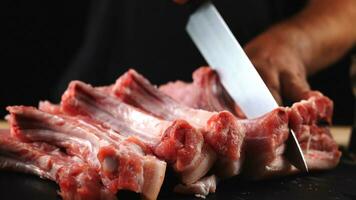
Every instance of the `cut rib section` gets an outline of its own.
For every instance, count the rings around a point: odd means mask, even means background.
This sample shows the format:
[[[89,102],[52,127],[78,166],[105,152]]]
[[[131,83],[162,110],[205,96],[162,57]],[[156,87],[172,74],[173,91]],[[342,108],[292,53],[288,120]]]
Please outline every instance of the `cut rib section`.
[[[94,88],[87,84],[77,81],[73,81],[69,86],[62,98],[61,106],[64,112],[70,115],[77,116],[85,116],[89,117],[106,128],[113,130],[124,137],[136,137],[150,148],[159,158],[163,159],[172,164],[174,168],[181,176],[182,182],[187,184],[192,183],[198,180],[208,172],[215,160],[215,154],[205,143],[202,133],[187,122],[183,120],[166,121],[156,117],[123,102],[107,93],[103,90]]]
[[[135,71],[133,70],[129,70],[116,81],[112,91],[117,98],[146,112],[165,120],[172,121],[176,119],[184,119],[196,128],[202,131],[205,139],[209,144],[219,155],[219,157],[224,161],[219,161],[219,163],[227,163],[231,166],[238,167],[231,171],[231,175],[235,175],[239,173],[241,164],[241,148],[245,132],[243,127],[230,112],[225,111],[221,112],[211,112],[203,110],[190,108],[179,103],[161,92],[146,79]]]
[[[165,163],[150,155],[146,155],[145,150],[140,143],[120,137],[116,134],[105,131],[97,126],[93,122],[89,123],[87,119],[79,117],[75,118],[68,116],[49,114],[31,107],[19,106],[7,107],[10,114],[10,122],[12,135],[24,141],[35,141],[46,142],[64,148],[68,154],[79,157],[100,173],[103,183],[113,193],[124,189],[140,193],[148,199],[155,199],[159,193],[164,177],[166,165]],[[159,177],[154,179],[145,179],[145,176]],[[145,173],[154,173],[149,175]]]
[[[45,143],[24,143],[11,136],[9,130],[0,130],[0,168],[3,170],[8,170],[39,175],[37,176],[57,182],[60,187],[60,194],[64,200],[112,200],[116,199],[115,195],[107,190],[102,184],[99,176],[96,170],[77,158],[66,155],[57,148]]]

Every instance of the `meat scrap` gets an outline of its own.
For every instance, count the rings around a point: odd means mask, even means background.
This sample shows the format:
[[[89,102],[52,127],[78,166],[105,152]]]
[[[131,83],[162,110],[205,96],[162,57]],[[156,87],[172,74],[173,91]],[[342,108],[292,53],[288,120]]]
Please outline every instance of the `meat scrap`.
[[[198,181],[190,185],[184,185],[180,184],[175,187],[174,190],[175,192],[183,194],[193,194],[198,197],[204,198],[210,193],[215,193],[217,184],[217,177],[215,175],[212,175],[205,177]]]
[[[53,114],[64,114],[60,105],[57,105],[52,103],[48,101],[40,101],[38,105],[38,109],[45,112]]]

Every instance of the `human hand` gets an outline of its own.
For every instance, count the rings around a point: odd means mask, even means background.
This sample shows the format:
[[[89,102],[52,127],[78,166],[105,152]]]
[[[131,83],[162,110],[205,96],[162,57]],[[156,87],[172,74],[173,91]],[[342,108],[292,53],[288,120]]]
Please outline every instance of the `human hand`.
[[[244,49],[250,59],[267,85],[279,105],[282,105],[282,100],[285,99],[291,101],[300,101],[305,93],[310,90],[307,80],[306,67],[302,58],[303,52],[303,48],[308,48],[308,43],[305,37],[305,35],[296,28],[285,25],[275,26],[258,36],[247,44]]]

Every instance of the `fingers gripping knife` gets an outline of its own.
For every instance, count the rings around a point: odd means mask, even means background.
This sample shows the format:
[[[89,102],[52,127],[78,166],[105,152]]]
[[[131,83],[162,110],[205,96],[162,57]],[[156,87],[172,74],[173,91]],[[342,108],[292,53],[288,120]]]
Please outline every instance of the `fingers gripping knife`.
[[[217,71],[223,85],[230,95],[239,106],[248,118],[256,118],[278,107],[277,103],[249,59],[215,7],[210,1],[206,1],[197,8],[191,15],[186,26],[186,30],[201,53],[211,67]],[[291,134],[287,141],[287,145],[286,154],[287,158],[294,166],[303,171],[308,171],[308,169],[301,149],[292,129]]]

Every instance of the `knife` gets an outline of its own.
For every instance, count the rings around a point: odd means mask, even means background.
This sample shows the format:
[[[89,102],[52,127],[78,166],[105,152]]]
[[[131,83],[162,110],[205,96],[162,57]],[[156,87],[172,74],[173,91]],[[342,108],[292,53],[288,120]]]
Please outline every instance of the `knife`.
[[[277,103],[270,92],[255,68],[225,22],[220,14],[211,1],[206,1],[200,5],[190,16],[185,29],[207,62],[219,75],[222,84],[236,103],[237,103],[248,118],[255,118],[263,115],[278,107]],[[303,171],[309,171],[301,149],[292,129],[289,137],[288,137],[286,150],[285,154],[287,158],[294,166]]]

